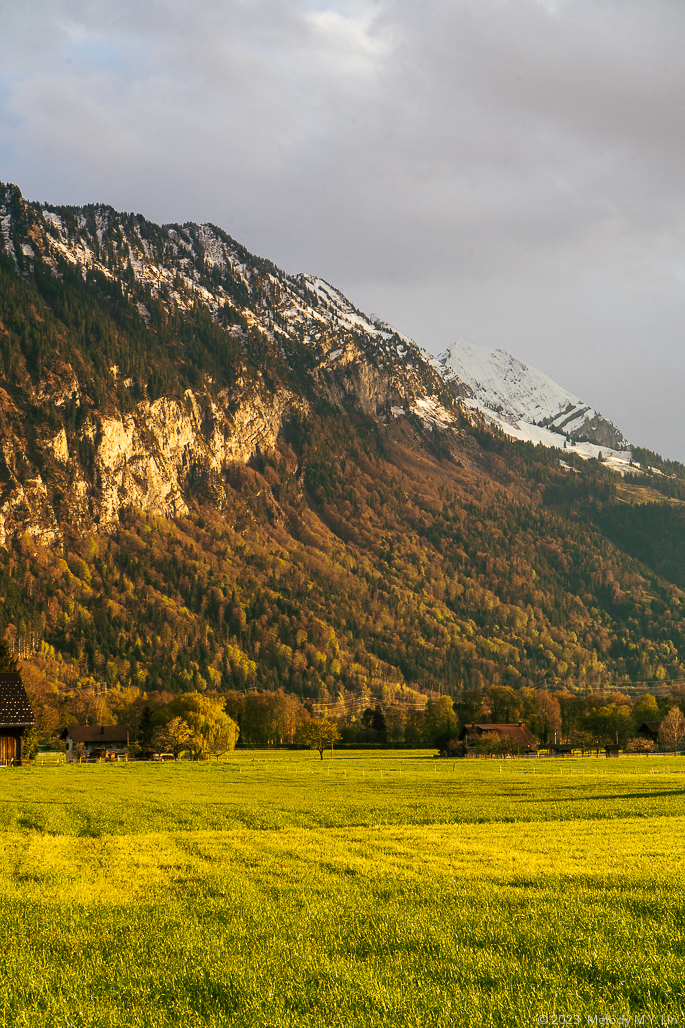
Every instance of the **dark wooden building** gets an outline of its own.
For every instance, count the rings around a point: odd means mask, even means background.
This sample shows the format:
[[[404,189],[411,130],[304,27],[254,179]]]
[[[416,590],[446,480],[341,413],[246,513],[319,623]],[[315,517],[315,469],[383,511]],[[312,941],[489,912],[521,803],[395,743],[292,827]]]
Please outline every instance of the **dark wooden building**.
[[[32,710],[19,673],[15,672],[0,673],[0,766],[21,765],[23,737],[26,729],[34,725],[35,721]]]
[[[638,736],[648,739],[654,743],[658,743],[658,738],[661,722],[650,721],[650,722],[643,722],[638,731]]]
[[[572,744],[564,743],[555,743],[549,745],[549,751],[554,754],[563,757],[568,755],[571,756],[573,752],[573,748]]]
[[[495,735],[510,739],[517,745],[522,753],[537,751],[538,742],[524,723],[519,722],[515,724],[489,724],[485,723],[465,725],[458,736],[459,741],[463,743],[466,749],[485,737]]]

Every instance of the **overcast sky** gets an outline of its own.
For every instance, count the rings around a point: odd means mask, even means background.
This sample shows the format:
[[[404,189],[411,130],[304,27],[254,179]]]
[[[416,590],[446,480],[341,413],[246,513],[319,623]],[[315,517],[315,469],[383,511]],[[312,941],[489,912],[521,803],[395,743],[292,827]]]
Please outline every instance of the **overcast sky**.
[[[546,373],[614,420],[631,440],[685,461],[685,4],[678,0],[330,0],[9,0],[0,6],[0,180],[16,182],[29,199],[76,204],[100,200],[158,221],[211,221],[290,272],[309,271],[329,280],[367,313],[377,313],[435,353],[457,338],[506,349]]]

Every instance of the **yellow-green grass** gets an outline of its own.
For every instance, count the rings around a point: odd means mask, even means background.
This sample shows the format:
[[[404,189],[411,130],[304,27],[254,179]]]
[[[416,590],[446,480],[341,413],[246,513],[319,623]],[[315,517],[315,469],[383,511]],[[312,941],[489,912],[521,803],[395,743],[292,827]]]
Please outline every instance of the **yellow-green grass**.
[[[48,768],[0,769],[0,830],[34,830],[56,834],[90,836],[176,830],[279,829],[290,827],[335,827],[410,824],[606,819],[636,816],[685,815],[685,760],[660,757],[639,757],[631,759],[483,760],[443,761],[415,751],[378,751],[372,755],[347,751],[323,762],[306,750],[268,753],[238,753],[231,761],[194,764],[188,762],[72,765]]]
[[[684,875],[685,780],[675,759],[441,762],[411,753],[344,754],[322,765],[308,753],[240,754],[225,764],[18,769],[0,776],[5,821],[0,889],[2,923],[0,1024],[41,1026],[162,1026],[181,1025],[310,1026],[535,1024],[540,1016],[621,1017],[683,1018],[685,1011]]]

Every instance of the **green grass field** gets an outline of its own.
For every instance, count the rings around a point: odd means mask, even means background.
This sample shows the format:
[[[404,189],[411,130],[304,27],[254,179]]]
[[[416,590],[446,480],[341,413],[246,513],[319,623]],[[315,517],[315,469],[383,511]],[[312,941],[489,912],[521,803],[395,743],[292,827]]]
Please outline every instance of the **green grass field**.
[[[311,752],[239,753],[226,762],[35,767],[0,771],[2,851],[0,898],[2,921],[0,1024],[15,1026],[336,1026],[417,1026],[602,1023],[598,1018],[645,1018],[644,1025],[685,1024],[684,864],[685,780],[680,760],[664,758],[534,761],[439,761],[424,753],[385,751],[368,754],[345,752],[323,763]]]

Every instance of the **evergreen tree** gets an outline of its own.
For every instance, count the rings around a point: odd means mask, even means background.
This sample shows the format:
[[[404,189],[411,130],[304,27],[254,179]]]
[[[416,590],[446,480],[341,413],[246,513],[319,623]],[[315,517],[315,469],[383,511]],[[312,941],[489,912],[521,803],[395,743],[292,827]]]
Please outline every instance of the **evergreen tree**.
[[[387,739],[387,727],[385,715],[380,705],[376,705],[372,719],[372,727],[380,741],[385,742]]]
[[[6,640],[2,639],[0,642],[0,673],[16,673],[19,669],[17,660],[10,648]]]

